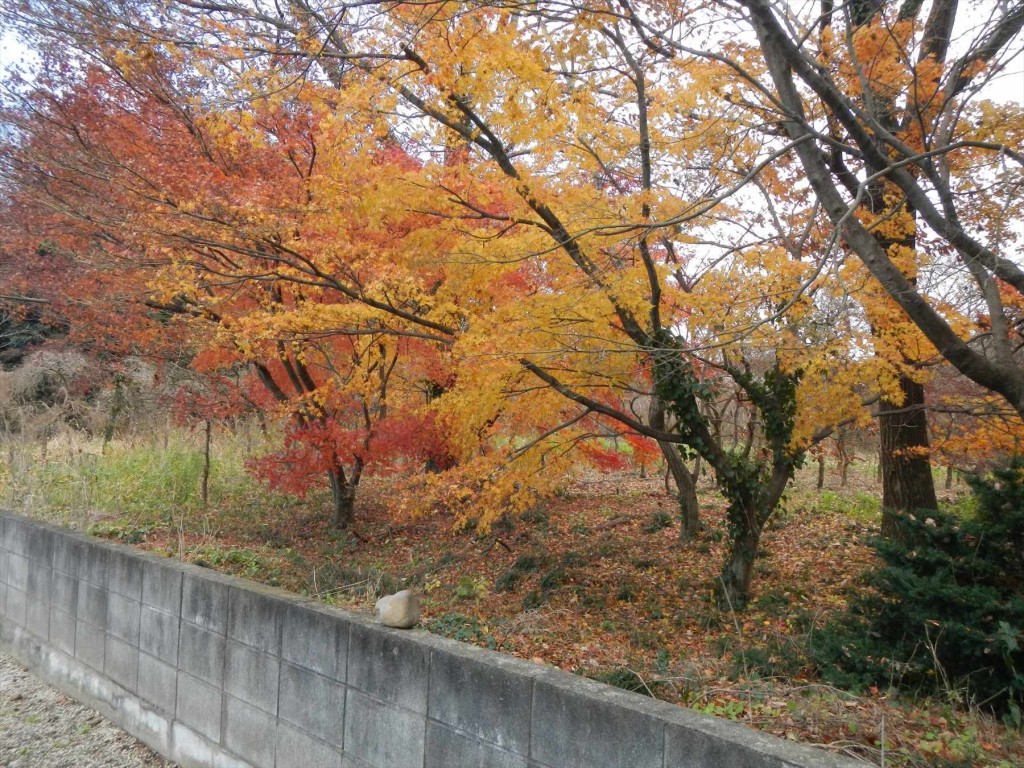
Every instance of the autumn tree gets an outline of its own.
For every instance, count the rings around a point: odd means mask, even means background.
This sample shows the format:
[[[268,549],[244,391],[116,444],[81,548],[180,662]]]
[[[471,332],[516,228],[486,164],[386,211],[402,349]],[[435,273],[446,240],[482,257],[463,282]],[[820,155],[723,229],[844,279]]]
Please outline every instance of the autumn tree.
[[[686,10],[671,4],[511,3],[472,4],[216,3],[186,0],[160,4],[67,0],[53,4],[17,3],[18,19],[50,40],[70,41],[133,83],[155,60],[181,62],[202,76],[198,96],[183,101],[168,87],[152,88],[178,118],[205,102],[204,120],[182,120],[245,172],[217,161],[218,174],[246,180],[256,196],[233,199],[217,174],[192,178],[187,193],[148,212],[146,249],[170,245],[161,279],[169,303],[180,297],[202,317],[231,308],[221,336],[247,351],[331,337],[336,344],[371,337],[393,350],[417,342],[446,374],[402,379],[428,383],[422,415],[443,432],[448,471],[422,479],[411,505],[442,505],[485,525],[503,511],[526,508],[569,466],[569,447],[592,445],[624,430],[697,455],[710,467],[727,501],[732,545],[719,585],[720,604],[740,606],[747,597],[761,534],[809,444],[863,414],[864,381],[878,380],[878,364],[862,355],[872,322],[844,324],[835,316],[861,300],[842,282],[847,251],[855,252],[940,354],[1005,397],[1016,391],[992,366],[1013,365],[1012,325],[1003,314],[1001,342],[973,343],[970,311],[931,304],[933,283],[907,276],[878,231],[891,209],[864,208],[859,201],[880,172],[951,251],[1012,284],[1013,266],[984,247],[947,212],[923,208],[937,184],[923,172],[943,158],[928,148],[895,161],[869,141],[886,134],[881,124],[864,127],[860,95],[841,95],[849,114],[803,105],[826,75],[796,46],[810,81],[790,88],[796,69],[772,49],[778,19],[752,1],[743,14],[724,4]],[[293,178],[282,149],[295,143],[263,128],[264,114],[293,115],[312,114],[317,135],[315,163],[305,145],[291,155],[301,183],[285,192],[267,179]],[[747,417],[743,441],[716,427],[719,404],[732,400]],[[966,121],[955,122],[948,154],[990,151],[990,139],[960,141]],[[360,341],[360,376],[368,383],[381,368]],[[1011,306],[992,277],[985,302],[1002,311]],[[647,414],[630,409],[637,394],[651,399]],[[998,185],[981,196],[990,201],[1013,187]],[[237,285],[251,306],[232,305]],[[752,20],[762,38],[758,47],[748,31]]]
[[[811,427],[823,410],[798,412],[802,382],[818,391],[826,385],[837,356],[826,344],[811,350],[800,329],[816,308],[804,295],[830,252],[812,248],[815,217],[800,211],[766,224],[732,196],[758,179],[768,188],[787,183],[791,167],[768,168],[780,155],[738,106],[724,107],[715,95],[737,83],[733,71],[693,57],[670,59],[651,49],[621,14],[555,4],[531,6],[530,17],[516,7],[382,5],[372,11],[296,3],[283,14],[264,6],[180,2],[161,15],[162,33],[182,48],[190,38],[212,43],[201,54],[210,74],[233,99],[253,96],[254,80],[236,72],[292,72],[300,61],[306,82],[318,85],[331,119],[352,128],[354,116],[372,115],[372,128],[424,160],[421,168],[394,182],[409,206],[436,221],[430,232],[447,267],[446,279],[431,295],[420,280],[402,303],[380,301],[364,290],[357,298],[392,325],[397,317],[426,334],[446,339],[459,374],[433,406],[463,455],[460,469],[432,482],[449,505],[472,497],[487,520],[506,504],[525,504],[538,472],[564,453],[559,447],[607,433],[609,422],[697,454],[710,466],[728,502],[733,548],[719,584],[723,605],[741,605],[747,596],[760,535],[816,430]],[[712,433],[706,408],[723,386],[736,389],[753,414],[750,439],[733,448]],[[621,406],[623,394],[645,379],[656,405],[654,419],[635,416]],[[107,24],[101,33],[131,39],[132,29]],[[83,20],[69,3],[69,32],[79,34]],[[529,436],[527,446],[499,448],[514,433]],[[464,163],[445,163],[452,146],[465,147]],[[665,428],[656,427],[658,403],[666,413]],[[412,266],[396,253],[389,269]],[[261,97],[267,95],[266,80],[254,84]]]
[[[18,190],[8,211],[27,223],[17,232],[22,244],[65,262],[51,303],[74,306],[75,332],[82,337],[114,337],[124,347],[154,354],[171,336],[178,339],[195,369],[213,376],[244,366],[263,391],[262,405],[292,418],[284,454],[261,461],[258,468],[276,485],[304,491],[312,474],[328,475],[336,525],[351,521],[356,489],[364,469],[376,459],[431,459],[444,447],[431,439],[431,419],[416,414],[424,389],[445,376],[436,343],[422,333],[406,336],[396,324],[403,311],[398,305],[385,326],[363,312],[367,304],[405,301],[407,272],[391,280],[387,244],[405,243],[418,224],[402,211],[393,219],[384,209],[369,227],[355,217],[323,216],[385,184],[388,172],[411,159],[382,142],[366,148],[361,158],[377,173],[323,176],[319,168],[365,167],[339,150],[318,155],[321,125],[300,98],[243,111],[208,111],[190,104],[184,94],[203,89],[195,74],[176,69],[172,57],[153,53],[140,60],[120,50],[96,50],[104,65],[61,75],[59,82],[39,83],[6,112],[5,121],[17,138],[5,151],[4,177]],[[346,248],[364,249],[365,259],[348,258],[337,271],[333,266]],[[348,300],[363,292],[367,302]]]
[[[953,2],[823,6],[805,17],[767,0],[744,0],[742,5],[758,38],[784,128],[823,208],[851,250],[931,344],[965,376],[1001,396],[1020,414],[1024,414],[1024,370],[1019,354],[1019,307],[1024,275],[1009,253],[1018,236],[1012,225],[1021,194],[1020,107],[981,101],[982,89],[1021,48],[1024,4],[997,5],[980,14],[969,4]],[[891,247],[884,223],[893,219],[919,246],[946,258],[943,281],[959,280],[964,294],[954,311],[934,300],[904,258],[908,250]],[[955,37],[967,14],[974,14],[971,37]],[[800,31],[824,27],[822,50],[814,50],[814,37]],[[864,198],[876,200],[870,217],[858,213]],[[911,212],[916,222],[897,221]]]

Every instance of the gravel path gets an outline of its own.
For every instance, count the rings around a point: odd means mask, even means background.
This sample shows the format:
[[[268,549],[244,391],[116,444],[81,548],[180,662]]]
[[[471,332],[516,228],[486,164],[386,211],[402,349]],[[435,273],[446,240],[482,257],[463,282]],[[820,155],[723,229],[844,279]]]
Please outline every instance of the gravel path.
[[[25,671],[8,655],[0,653],[0,768],[174,768],[174,764],[161,757],[93,711]]]

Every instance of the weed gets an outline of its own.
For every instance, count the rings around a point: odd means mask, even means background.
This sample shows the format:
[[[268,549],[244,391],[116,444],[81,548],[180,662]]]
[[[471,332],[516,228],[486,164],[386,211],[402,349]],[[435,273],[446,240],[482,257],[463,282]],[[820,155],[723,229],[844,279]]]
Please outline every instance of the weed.
[[[547,592],[553,591],[557,589],[563,584],[566,579],[566,573],[561,567],[555,567],[547,572],[541,577],[540,584],[541,589]]]
[[[581,607],[590,610],[602,610],[607,607],[608,599],[607,590],[601,587],[597,592],[588,591],[584,585],[577,585],[576,592],[579,597]]]
[[[616,598],[623,602],[631,603],[638,597],[638,590],[637,585],[633,582],[628,580],[624,580],[619,583]]]
[[[343,594],[360,595],[375,597],[396,592],[403,587],[402,582],[380,569],[373,566],[341,566],[334,563],[327,563],[313,571],[312,580],[312,592],[319,598],[329,601]]]
[[[225,571],[248,578],[265,577],[269,571],[274,570],[263,561],[258,553],[248,548],[236,548],[222,549],[214,545],[193,548],[186,556],[195,564],[203,567],[214,568]]]
[[[673,518],[669,513],[663,510],[658,510],[653,513],[648,521],[642,529],[644,533],[651,534],[673,526]]]
[[[522,606],[524,611],[534,610],[542,606],[548,600],[548,594],[539,590],[532,590],[523,597]]]
[[[87,534],[108,539],[115,539],[125,544],[134,545],[143,543],[156,527],[152,525],[140,525],[130,522],[104,522],[94,524],[88,527]]]
[[[790,607],[790,598],[787,592],[779,590],[768,590],[754,601],[754,607],[767,613],[772,614],[776,614],[781,613]]]
[[[625,667],[615,667],[615,668],[586,673],[589,678],[627,691],[639,693],[654,698],[656,691],[663,684],[657,681],[646,681],[637,672]]]
[[[546,509],[542,506],[537,506],[520,514],[520,520],[529,524],[537,526],[543,529],[547,527],[550,519]]]
[[[513,565],[498,577],[495,582],[495,591],[500,592],[512,591],[526,576],[542,567],[547,558],[536,554],[527,554],[518,558]]]
[[[568,551],[561,556],[560,563],[564,568],[578,568],[586,566],[586,561],[583,555],[575,551]]]
[[[429,622],[426,627],[430,632],[460,641],[482,645],[493,650],[497,647],[497,642],[488,625],[475,618],[459,613],[446,613]]]
[[[733,720],[738,720],[743,716],[745,709],[745,704],[740,701],[729,700],[723,701],[714,700],[703,704],[694,704],[690,707],[698,712],[708,715]]]
[[[481,599],[487,596],[489,592],[486,578],[482,577],[474,577],[467,575],[463,575],[459,580],[454,590],[455,597],[460,600]]]

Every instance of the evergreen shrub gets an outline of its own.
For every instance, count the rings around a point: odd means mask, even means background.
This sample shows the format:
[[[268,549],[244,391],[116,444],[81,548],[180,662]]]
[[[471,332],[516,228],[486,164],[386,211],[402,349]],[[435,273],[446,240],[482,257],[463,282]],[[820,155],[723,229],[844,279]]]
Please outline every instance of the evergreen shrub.
[[[966,517],[947,512],[930,511],[901,516],[899,536],[891,540],[876,539],[873,543],[884,564],[867,576],[865,587],[852,596],[846,613],[829,623],[818,637],[812,652],[824,679],[840,687],[891,686],[926,694],[943,693],[963,697],[961,701],[1004,713],[1019,726],[1024,702],[1024,457],[1017,457],[1006,467],[970,481],[977,504],[973,515]]]

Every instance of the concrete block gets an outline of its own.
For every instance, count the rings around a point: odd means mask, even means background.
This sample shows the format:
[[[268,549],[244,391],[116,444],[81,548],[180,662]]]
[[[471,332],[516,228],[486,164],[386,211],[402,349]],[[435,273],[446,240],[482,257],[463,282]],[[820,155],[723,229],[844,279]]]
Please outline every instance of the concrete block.
[[[509,751],[524,755],[529,755],[531,711],[534,679],[545,675],[542,668],[513,660],[469,646],[458,648],[434,649],[430,662],[430,695],[428,712],[431,719],[439,721]]]
[[[80,581],[77,602],[76,618],[102,630],[106,629],[108,607],[108,593],[105,589],[97,587],[87,581]]]
[[[160,754],[167,755],[171,750],[170,736],[172,716],[153,707],[151,703],[135,697],[123,697],[117,713],[119,724],[129,733]]]
[[[421,714],[426,714],[430,649],[428,645],[416,642],[413,636],[409,636],[401,630],[395,630],[368,624],[352,623],[348,649],[348,684],[385,702],[392,703]]]
[[[106,631],[110,634],[138,647],[140,635],[140,615],[141,603],[136,600],[111,591],[108,596]]]
[[[16,588],[12,585],[8,585],[5,591],[6,598],[5,615],[5,619],[16,626],[25,627],[27,619],[27,608],[28,600],[25,592]]]
[[[378,768],[422,768],[425,754],[425,719],[421,716],[378,701],[349,688],[346,700],[344,744],[346,754]]]
[[[275,718],[264,711],[227,695],[225,710],[224,744],[231,751],[248,761],[257,768],[273,768],[274,764],[276,743],[276,725]]]
[[[99,672],[104,669],[105,643],[105,633],[100,629],[78,618],[76,622],[75,657],[88,666]]]
[[[40,546],[34,545],[35,555],[31,555],[27,558],[28,564],[26,599],[26,614],[25,625],[28,630],[38,637],[44,639],[48,638],[49,630],[49,606],[51,591],[51,575],[52,571],[48,564],[38,557]],[[34,549],[32,542],[38,540],[38,534],[46,532],[34,528],[30,530],[30,549]]]
[[[140,622],[139,645],[141,650],[171,665],[177,666],[179,635],[179,620],[177,616],[164,613],[147,605],[142,605],[140,612]]]
[[[285,606],[283,617],[282,659],[288,661],[342,682],[346,680],[349,623],[340,617],[320,610],[315,605],[294,604]]]
[[[8,588],[6,583],[0,582],[0,617],[5,616],[7,611],[7,590]],[[4,553],[0,553],[0,557],[4,556]]]
[[[26,528],[26,552],[35,567],[44,566],[48,569],[52,568],[53,558],[53,533],[50,528],[31,525]]]
[[[49,617],[50,611],[49,600],[34,594],[30,591],[26,595],[26,608],[25,627],[40,639],[47,639],[49,635]],[[30,573],[30,587],[33,580]],[[47,568],[47,577],[45,581],[49,581]]]
[[[229,639],[227,646],[226,668],[224,682],[224,691],[269,714],[276,716],[278,711],[278,684],[280,672],[280,662],[279,657],[264,653]]]
[[[342,764],[342,751],[318,740],[286,723],[278,721],[277,729],[276,752],[276,768],[340,768]]]
[[[7,582],[10,587],[25,592],[28,590],[29,575],[29,562],[27,558],[18,554],[10,553],[6,558],[8,562],[7,571]]]
[[[166,613],[178,616],[181,612],[182,584],[183,571],[171,561],[159,561],[148,558],[143,562],[143,583],[142,602],[146,605]]]
[[[171,746],[170,757],[184,768],[207,768],[214,764],[214,745],[203,735],[188,727],[179,721],[174,721],[171,728]]]
[[[201,768],[254,768],[251,764],[223,750],[218,750],[214,755],[213,763],[201,766]]]
[[[128,551],[117,549],[110,552],[109,557],[109,571],[108,580],[110,591],[140,603],[142,598],[144,560]]]
[[[451,768],[455,766],[462,768],[527,768],[528,762],[527,757],[508,752],[459,733],[443,725],[427,721],[425,764],[426,768]]]
[[[88,544],[80,538],[70,533],[64,533],[54,537],[53,565],[54,570],[75,578],[79,578],[80,570],[80,563],[84,559]]]
[[[139,696],[151,704],[169,715],[173,716],[175,711],[177,680],[177,671],[175,667],[145,653],[140,653],[137,691]]]
[[[280,655],[281,637],[283,611],[285,603],[278,597],[265,594],[255,589],[243,588],[235,586],[229,591],[228,624],[228,635],[235,640],[269,654]]]
[[[225,661],[225,637],[182,621],[180,628],[180,635],[178,659],[180,669],[208,683],[221,687],[223,683],[223,676]]]
[[[535,680],[531,736],[531,757],[550,766],[585,766],[594,765],[627,766],[631,768],[662,768],[664,752],[664,723],[649,713],[624,707],[610,696],[607,686],[561,673],[548,673]]]
[[[83,581],[106,590],[108,584],[108,567],[111,550],[99,542],[89,540],[83,550],[79,565],[79,578]]]
[[[177,693],[175,713],[176,719],[213,741],[219,743],[221,732],[222,700],[221,690],[183,672],[179,671],[177,678]]]
[[[0,547],[0,585],[6,585],[8,578],[8,573],[9,553]],[[0,524],[4,519],[0,516]]]
[[[76,617],[72,614],[51,606],[49,629],[49,642],[56,648],[69,656],[74,657],[75,651]]]
[[[346,693],[344,685],[303,668],[284,663],[281,669],[279,707],[280,718],[300,727],[311,734],[338,747],[344,746],[345,699]]]
[[[113,680],[127,690],[133,693],[137,690],[139,659],[139,652],[136,645],[127,643],[113,636],[108,634],[106,640],[103,671]]]
[[[12,516],[5,516],[5,523],[2,532],[3,537],[2,544],[3,548],[12,553],[24,556],[28,553],[26,545],[28,522],[25,518],[11,515]]]
[[[228,599],[230,588],[227,582],[219,579],[214,574],[187,572],[183,574],[181,618],[207,630],[224,635],[226,633],[228,614]]]
[[[64,611],[73,615],[77,615],[77,606],[79,583],[76,578],[59,571],[53,571],[52,575],[50,603],[52,607]]]
[[[35,601],[49,603],[51,594],[52,576],[52,569],[43,562],[30,557],[28,561],[27,587],[26,591],[31,599]]]
[[[683,708],[678,708],[666,714],[665,749],[665,765],[669,768],[856,768],[864,763],[846,758],[804,745],[796,744],[721,719],[711,718]]]

